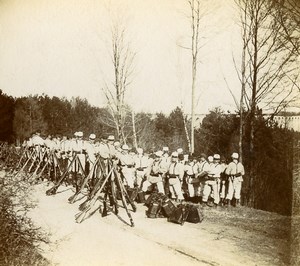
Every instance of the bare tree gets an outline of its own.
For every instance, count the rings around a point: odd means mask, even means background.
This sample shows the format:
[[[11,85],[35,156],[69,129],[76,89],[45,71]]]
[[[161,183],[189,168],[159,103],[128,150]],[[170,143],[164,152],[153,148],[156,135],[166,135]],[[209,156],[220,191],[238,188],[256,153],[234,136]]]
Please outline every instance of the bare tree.
[[[111,29],[111,45],[112,57],[111,55],[113,66],[114,80],[111,85],[106,84],[103,90],[105,96],[107,100],[110,112],[111,118],[107,120],[108,124],[115,128],[117,132],[119,138],[126,142],[126,137],[124,131],[126,122],[126,118],[129,114],[129,109],[125,101],[125,96],[127,92],[128,86],[132,83],[132,79],[134,68],[134,59],[136,54],[132,51],[130,42],[127,39],[126,29],[124,25],[119,22],[114,22],[114,23]]]
[[[296,58],[295,53],[295,48],[288,44],[286,40],[281,35],[283,29],[281,25],[274,15],[276,11],[272,5],[272,1],[260,0],[238,0],[236,1],[241,11],[241,16],[243,28],[243,42],[242,77],[242,94],[249,107],[250,132],[251,150],[253,149],[254,129],[254,119],[258,108],[272,107],[280,101],[287,101],[291,94],[291,90],[292,86],[290,81],[295,73],[296,66],[295,63]]]
[[[274,2],[271,0],[235,0],[241,15],[243,48],[240,80],[241,82],[241,89],[240,112],[241,117],[240,134],[240,145],[242,145],[242,139],[244,134],[242,126],[247,122],[247,153],[251,156],[248,163],[249,171],[249,179],[246,177],[246,191],[253,191],[253,187],[255,176],[253,172],[254,168],[254,155],[255,126],[256,116],[263,110],[269,109],[270,111],[277,112],[294,98],[293,93],[295,87],[294,83],[297,78],[297,55],[296,48],[283,35],[284,29],[277,17],[278,9],[274,8]],[[253,206],[255,199],[255,195],[251,192],[247,197],[248,205]],[[243,105],[247,108],[246,112],[246,116],[243,117],[244,112]]]
[[[206,5],[200,0],[187,0],[189,7],[190,12],[189,17],[191,29],[191,46],[187,48],[188,47],[182,47],[191,51],[192,59],[192,76],[191,109],[191,137],[187,138],[189,143],[190,153],[194,152],[195,141],[194,140],[195,118],[195,106],[196,104],[195,99],[195,95],[197,76],[197,68],[199,60],[199,52],[202,46],[201,41],[201,27],[200,23],[203,18],[208,14],[208,9]]]

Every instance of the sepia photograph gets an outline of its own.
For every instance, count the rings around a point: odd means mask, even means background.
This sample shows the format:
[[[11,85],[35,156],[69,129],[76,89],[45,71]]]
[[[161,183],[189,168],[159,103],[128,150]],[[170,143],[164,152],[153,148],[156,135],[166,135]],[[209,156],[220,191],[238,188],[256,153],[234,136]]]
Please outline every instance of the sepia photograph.
[[[218,265],[223,266],[300,265],[300,0],[0,0],[0,266],[147,266]]]

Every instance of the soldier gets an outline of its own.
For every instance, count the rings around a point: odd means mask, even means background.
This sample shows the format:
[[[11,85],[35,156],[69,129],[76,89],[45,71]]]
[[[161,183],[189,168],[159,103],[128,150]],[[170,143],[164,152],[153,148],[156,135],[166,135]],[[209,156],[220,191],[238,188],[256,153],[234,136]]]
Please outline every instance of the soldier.
[[[167,176],[168,171],[171,163],[171,159],[169,155],[169,149],[166,145],[164,148],[163,146],[163,153],[160,160],[160,167],[159,174],[161,175],[163,184],[164,186],[165,194],[168,195],[169,195],[170,192],[169,187]]]
[[[134,162],[131,155],[129,153],[129,149],[128,145],[124,144],[122,147],[123,154],[121,156],[120,154],[119,162],[121,169],[121,171],[125,179],[127,184],[130,188],[134,188],[134,172],[135,174]]]
[[[188,158],[188,163],[186,164],[185,165],[186,181],[188,190],[189,198],[192,202],[196,202],[199,196],[200,181],[197,177],[199,173],[199,163],[193,155],[190,155]]]
[[[217,175],[215,178],[215,175],[217,172],[216,166],[215,165],[213,161],[214,161],[213,155],[208,157],[209,168],[207,178],[204,184],[203,193],[202,203],[205,207],[205,205],[212,207],[213,206],[217,206],[219,202],[219,197],[217,181]],[[209,202],[208,201],[211,194],[212,192],[214,201],[213,205]]]
[[[238,153],[233,153],[231,157],[232,157],[232,162],[229,163],[227,168],[225,172],[229,177],[228,190],[228,192],[226,196],[226,205],[230,205],[233,197],[234,195],[235,201],[235,206],[239,206],[240,204],[240,196],[243,179],[243,175],[245,174],[244,167],[241,162],[238,161],[239,156]]]
[[[142,182],[144,179],[146,172],[146,170],[149,166],[149,159],[143,154],[143,150],[142,148],[138,148],[137,151],[137,155],[134,160],[136,172],[136,179],[135,181],[137,186],[140,187]]]
[[[79,131],[74,134],[75,136],[75,140],[72,141],[71,146],[72,154],[73,156],[77,156],[84,171],[85,167],[86,158],[85,153],[85,144],[83,138],[83,132]],[[78,172],[78,171],[81,172],[81,167],[80,167],[76,165],[73,171]],[[83,172],[82,174],[84,174]]]
[[[142,191],[145,192],[150,188],[148,187],[154,187],[152,186],[156,185],[159,192],[165,194],[164,187],[163,183],[162,176],[160,173],[160,162],[163,153],[161,151],[157,151],[155,154],[154,159],[150,159],[145,173],[146,179],[143,183],[142,186]]]
[[[96,160],[97,149],[95,143],[96,135],[92,133],[92,134],[89,135],[89,141],[85,143],[85,147],[86,153],[87,154],[86,159],[88,167],[88,172],[91,171]]]
[[[169,187],[171,194],[171,198],[174,199],[176,198],[177,201],[181,201],[184,199],[183,194],[181,188],[181,183],[183,179],[184,175],[184,168],[183,164],[179,163],[178,158],[178,154],[177,152],[173,152],[171,156],[171,163],[168,171],[168,175]]]
[[[222,206],[225,204],[225,199],[226,193],[228,186],[228,177],[225,172],[227,167],[226,161],[224,157],[221,157],[220,164],[221,164],[222,170],[220,178],[220,185],[219,189],[220,193],[220,202]]]
[[[200,182],[199,185],[199,190],[200,198],[204,197],[203,196],[203,191],[205,183],[207,179],[208,173],[210,169],[210,167],[209,163],[208,163],[206,158],[206,154],[202,153],[199,158],[199,166],[198,173],[197,177],[198,177]]]

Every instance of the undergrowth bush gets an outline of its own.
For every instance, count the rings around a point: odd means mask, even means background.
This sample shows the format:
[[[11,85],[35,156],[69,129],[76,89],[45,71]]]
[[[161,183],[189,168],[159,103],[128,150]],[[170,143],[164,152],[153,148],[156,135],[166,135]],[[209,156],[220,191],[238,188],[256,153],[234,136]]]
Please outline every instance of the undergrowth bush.
[[[11,265],[49,265],[48,261],[39,254],[41,242],[48,243],[48,238],[46,234],[42,232],[40,228],[35,227],[32,221],[27,215],[28,210],[35,207],[28,196],[30,187],[28,183],[22,181],[21,178],[17,178],[10,176],[4,175],[2,170],[0,177],[0,265],[10,266]]]

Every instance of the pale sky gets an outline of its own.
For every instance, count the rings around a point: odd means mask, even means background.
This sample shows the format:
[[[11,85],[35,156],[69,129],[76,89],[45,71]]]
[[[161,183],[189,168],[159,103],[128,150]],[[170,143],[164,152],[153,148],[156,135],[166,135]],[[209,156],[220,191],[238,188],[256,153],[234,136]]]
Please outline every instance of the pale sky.
[[[51,96],[78,96],[86,98],[93,105],[101,107],[106,103],[101,91],[105,82],[112,82],[112,64],[110,58],[110,29],[112,17],[121,16],[126,23],[128,31],[128,38],[132,44],[133,49],[137,54],[135,60],[135,73],[127,95],[127,100],[136,111],[157,111],[170,112],[183,101],[186,113],[190,113],[191,75],[191,60],[190,51],[178,47],[177,42],[188,47],[191,33],[189,23],[185,15],[188,11],[187,0],[113,0],[109,1],[93,0],[0,0],[0,88],[9,95],[20,96],[45,93]],[[212,7],[212,1],[202,0],[206,7],[211,10],[209,14],[203,21],[202,33],[208,43],[201,49],[196,89],[197,113],[207,113],[212,107],[221,106],[226,110],[235,110],[234,102],[226,86],[224,76],[238,99],[240,89],[231,54],[240,55],[240,31],[234,20],[234,8],[231,0],[216,1],[220,5]]]

